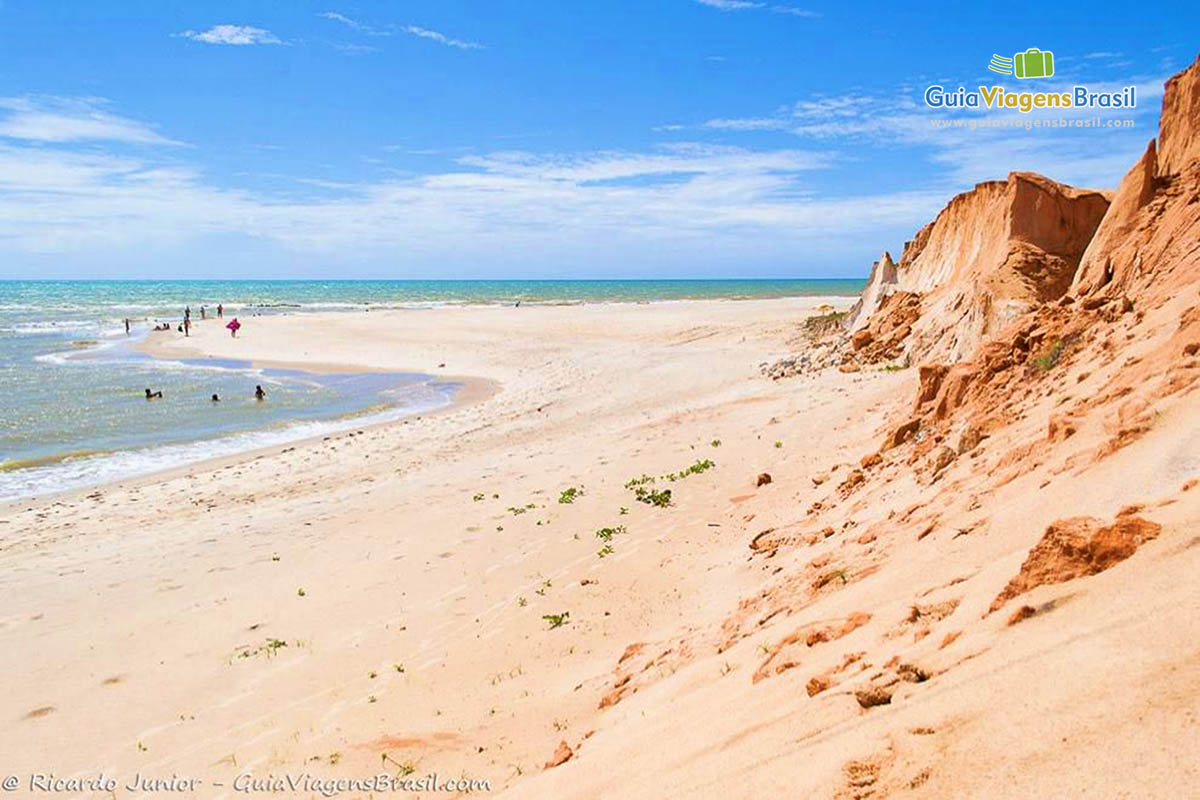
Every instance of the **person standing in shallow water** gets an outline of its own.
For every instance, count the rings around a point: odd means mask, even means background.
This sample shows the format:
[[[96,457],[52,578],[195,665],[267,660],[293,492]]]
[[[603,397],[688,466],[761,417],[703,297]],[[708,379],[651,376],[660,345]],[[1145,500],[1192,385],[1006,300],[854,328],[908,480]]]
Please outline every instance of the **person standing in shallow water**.
[[[217,309],[217,318],[219,319],[223,317],[223,306],[222,304],[218,304]]]
[[[264,401],[266,396],[264,391],[260,385],[256,385],[255,396],[256,400],[260,401]]]
[[[124,321],[125,332],[127,336],[130,334],[130,320],[127,318],[125,318]]]

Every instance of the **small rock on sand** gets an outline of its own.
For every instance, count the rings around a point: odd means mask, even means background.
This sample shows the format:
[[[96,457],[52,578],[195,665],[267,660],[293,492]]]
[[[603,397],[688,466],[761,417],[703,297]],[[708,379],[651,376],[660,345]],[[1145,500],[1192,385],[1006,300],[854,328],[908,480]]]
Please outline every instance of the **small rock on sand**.
[[[570,760],[574,754],[572,750],[565,740],[562,740],[551,759],[545,763],[545,768],[548,769],[556,767]]]

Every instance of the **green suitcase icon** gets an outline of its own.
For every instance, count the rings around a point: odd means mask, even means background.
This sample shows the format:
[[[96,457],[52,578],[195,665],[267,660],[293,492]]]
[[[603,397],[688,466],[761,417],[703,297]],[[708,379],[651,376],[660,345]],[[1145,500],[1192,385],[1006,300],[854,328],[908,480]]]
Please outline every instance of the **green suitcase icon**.
[[[1014,76],[1020,79],[1048,77],[1053,76],[1054,68],[1053,53],[1049,51],[1041,51],[1036,48],[1029,48],[1026,52],[1014,54]]]

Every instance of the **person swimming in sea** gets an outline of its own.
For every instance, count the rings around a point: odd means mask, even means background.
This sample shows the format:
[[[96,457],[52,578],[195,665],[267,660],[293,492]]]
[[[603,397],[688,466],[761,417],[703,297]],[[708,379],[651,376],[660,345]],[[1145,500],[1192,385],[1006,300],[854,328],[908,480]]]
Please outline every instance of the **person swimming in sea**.
[[[256,385],[255,394],[255,399],[261,402],[265,400],[266,394],[261,385]]]
[[[217,393],[213,393],[211,397],[211,401],[215,403],[220,401],[219,395]]]
[[[145,397],[147,400],[154,399],[159,399],[163,398],[163,392],[160,390],[155,392],[151,392],[150,388],[145,388]]]

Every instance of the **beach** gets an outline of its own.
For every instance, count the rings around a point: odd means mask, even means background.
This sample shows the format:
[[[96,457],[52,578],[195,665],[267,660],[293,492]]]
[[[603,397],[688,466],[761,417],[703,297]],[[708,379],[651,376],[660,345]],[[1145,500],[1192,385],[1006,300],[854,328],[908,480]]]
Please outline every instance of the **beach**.
[[[1181,669],[1196,641],[1195,598],[1181,577],[1196,567],[1194,548],[1158,560],[1136,588],[1086,591],[1055,613],[1057,620],[1001,647],[1002,618],[973,625],[1046,519],[1076,507],[1096,512],[1096,498],[1073,490],[1048,509],[1024,480],[989,497],[985,529],[1010,534],[957,537],[952,529],[980,525],[978,511],[950,511],[934,547],[887,561],[912,529],[877,530],[920,489],[903,480],[885,487],[819,544],[766,557],[747,547],[759,534],[809,536],[805,516],[877,442],[916,388],[915,371],[826,372],[784,381],[763,379],[759,365],[803,346],[803,321],[824,299],[447,308],[423,312],[335,313],[252,319],[235,339],[217,323],[198,324],[190,338],[151,335],[142,346],[163,357],[198,356],[305,367],[428,372],[464,383],[460,402],[443,411],[40,501],[11,504],[4,513],[4,641],[6,769],[15,773],[179,775],[205,781],[208,796],[233,796],[237,776],[425,774],[472,777],[512,796],[694,796],[839,792],[847,762],[900,764],[915,777],[942,764],[941,784],[969,790],[995,778],[961,766],[982,758],[1032,787],[1046,776],[1029,765],[1044,752],[1097,749],[1097,714],[1105,730],[1121,730],[1159,696],[1152,684],[1127,677]],[[862,667],[900,657],[945,672],[929,697],[869,716],[846,690],[806,699],[802,682],[777,677],[799,655],[805,673],[871,677]],[[795,626],[849,628],[843,645],[791,654],[788,634]],[[1168,768],[1169,753],[1131,735],[1120,744],[1150,770]],[[1109,698],[1081,716],[1054,690],[1070,674],[1086,695]],[[672,492],[667,508],[641,502],[628,483],[647,475]],[[1152,468],[1104,503],[1116,507],[1122,494],[1158,491]],[[797,605],[795,591],[841,565],[834,578]],[[1188,519],[1193,503],[1158,511],[1159,518]],[[1175,681],[1170,689],[1185,704],[1194,680]],[[1024,664],[1032,660],[1043,678],[1031,685]],[[1025,708],[1045,704],[1032,731]],[[1140,452],[1178,454],[1150,441]],[[1117,779],[1096,763],[1096,783]]]
[[[1102,502],[1076,482],[1043,499],[1051,464],[976,496],[970,481],[987,473],[999,440],[928,501],[926,480],[898,465],[861,496],[843,500],[864,453],[873,453],[917,390],[917,370],[829,370],[774,382],[760,366],[807,346],[803,323],[828,301],[811,298],[303,314],[249,319],[235,340],[217,321],[195,325],[192,337],[150,334],[141,346],[158,357],[233,358],[300,368],[427,372],[464,386],[456,404],[440,411],[55,497],[10,504],[3,513],[3,641],[5,769],[13,773],[199,779],[206,797],[238,796],[238,780],[357,780],[376,773],[485,780],[492,794],[516,797],[840,796],[860,778],[969,794],[1003,779],[1015,794],[1043,789],[1062,758],[1089,758],[1070,785],[1125,786],[1168,771],[1181,782],[1176,749],[1132,732],[1146,721],[1189,735],[1179,707],[1195,703],[1196,598],[1186,579],[1200,556],[1173,532],[1141,548],[1142,577],[1131,584],[1115,569],[1053,601],[1042,586],[1026,602],[1055,604],[1053,616],[1012,629],[987,607],[1049,520],[1072,513],[1114,514],[1126,500],[1170,494],[1194,470],[1183,408],[1099,471],[1124,477]],[[856,696],[898,663],[918,664],[881,709],[868,710]],[[1195,515],[1196,491],[1154,509],[1166,531],[1181,531]],[[819,517],[836,505],[836,529]]]
[[[758,472],[832,453],[868,429],[846,423],[909,376],[835,376],[828,392],[802,391],[758,378],[758,364],[787,352],[799,335],[797,320],[826,302],[820,299],[469,308],[283,316],[249,320],[235,340],[217,322],[197,323],[191,337],[152,334],[144,345],[160,356],[208,356],[303,367],[421,371],[465,383],[459,405],[440,413],[61,497],[12,504],[4,514],[5,660],[8,770],[71,774],[96,768],[218,777],[320,765],[322,773],[354,775],[379,768],[382,755],[420,769],[488,778],[495,790],[537,770],[564,737],[582,735],[595,725],[596,693],[624,646],[682,618],[725,610],[709,579],[743,558],[742,509]],[[679,482],[671,510],[639,504],[622,485],[631,477],[676,471],[707,457],[718,466]],[[600,558],[596,530],[619,527],[610,555]],[[813,427],[770,423],[802,412]],[[584,492],[573,504],[557,502],[569,486]],[[543,617],[562,613],[570,620],[552,631]]]

